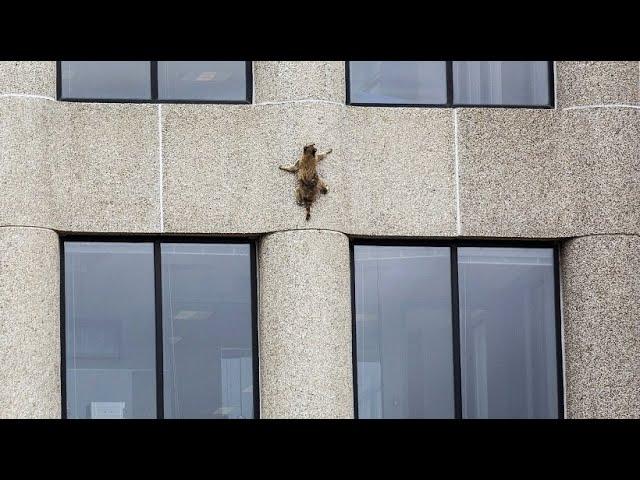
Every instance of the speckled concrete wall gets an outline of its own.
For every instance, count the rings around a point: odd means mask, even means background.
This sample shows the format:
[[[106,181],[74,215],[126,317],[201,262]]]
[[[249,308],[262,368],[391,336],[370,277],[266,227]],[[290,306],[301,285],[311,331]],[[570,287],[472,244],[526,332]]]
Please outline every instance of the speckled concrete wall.
[[[299,61],[274,61],[272,62],[254,62],[254,103],[275,102],[285,102],[308,99],[329,101],[344,103],[345,99],[345,63],[340,61],[303,62]]]
[[[0,227],[0,418],[59,418],[61,414],[60,365],[59,243],[57,234],[50,230],[35,228]]]
[[[482,109],[461,109],[458,113],[458,144],[461,234],[467,236],[539,238],[556,238],[615,232],[640,233],[640,109],[620,107],[604,108],[595,107],[574,110]]]
[[[620,61],[613,62],[607,61],[582,61],[580,62],[557,62],[557,103],[560,108],[583,106],[617,104],[640,105],[640,62]]]
[[[54,100],[56,96],[56,69],[55,62],[17,61],[0,61],[0,96],[4,94],[40,96]]]
[[[563,289],[566,393],[566,408],[568,418],[640,418],[640,235],[603,235],[577,238],[567,242],[562,251],[562,285]]]
[[[350,258],[348,237],[338,232],[311,230],[276,232],[263,237],[259,247],[259,329],[261,412],[262,418],[352,418],[354,414],[351,339]]]
[[[63,232],[250,234],[267,235],[264,245],[300,231],[301,243],[313,245],[310,235],[340,239],[309,250],[324,259],[345,248],[346,236],[524,238],[568,239],[596,235],[640,235],[640,64],[636,62],[556,62],[556,107],[552,109],[420,108],[353,107],[345,105],[344,62],[254,62],[253,105],[154,105],[75,103],[55,101],[55,62],[0,62],[0,226],[41,227]],[[310,222],[305,222],[303,209],[294,203],[294,176],[277,168],[279,164],[294,162],[308,141],[334,151],[319,167],[331,190],[314,205]],[[300,259],[291,264],[275,247],[260,259],[286,286],[290,280],[286,265],[304,269]],[[587,380],[573,384],[573,406],[596,401]],[[282,408],[295,415],[296,394],[307,395],[294,387],[291,391],[263,390],[263,394],[291,395]],[[312,406],[309,415],[347,416],[337,399],[334,413]],[[580,261],[570,274],[589,278],[597,272]],[[274,317],[278,306],[262,295],[260,310]],[[283,341],[270,327],[261,331],[262,341]],[[596,323],[577,323],[573,326],[589,336]],[[261,352],[263,365],[278,361],[273,351]],[[330,287],[332,276],[317,285],[318,293]],[[581,345],[567,342],[567,359]],[[284,312],[292,322],[303,318]],[[601,366],[595,364],[584,367],[596,372]],[[604,296],[596,306],[609,305]],[[279,281],[270,277],[274,290]],[[564,297],[571,306],[571,292]]]

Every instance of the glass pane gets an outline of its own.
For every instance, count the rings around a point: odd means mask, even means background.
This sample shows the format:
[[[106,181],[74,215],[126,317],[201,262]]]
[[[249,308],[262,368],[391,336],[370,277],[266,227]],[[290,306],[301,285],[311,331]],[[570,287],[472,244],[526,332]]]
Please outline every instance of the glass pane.
[[[455,104],[488,105],[546,105],[550,104],[549,83],[549,62],[545,61],[453,61],[453,88]]]
[[[464,418],[558,418],[557,406],[556,333],[554,289],[553,250],[549,248],[535,249],[509,248],[459,248],[459,285],[463,414]]]
[[[250,246],[245,244],[163,244],[161,248],[162,272],[164,365],[164,401],[166,418],[253,418],[252,324]]]
[[[233,101],[247,101],[247,93],[246,62],[242,61],[158,61],[159,98],[171,100]]]
[[[350,61],[349,66],[350,88],[350,103],[409,104],[446,104],[447,99],[446,76],[446,62],[434,61]]]
[[[153,245],[148,243],[103,243],[65,242],[65,316],[67,418],[156,418],[156,379],[154,274]]]
[[[146,61],[62,61],[61,65],[62,99],[112,99],[116,100],[139,99],[151,99],[150,62]]]
[[[390,247],[355,245],[354,250],[356,317],[358,418],[454,418],[454,411],[450,263],[450,248],[418,247]]]

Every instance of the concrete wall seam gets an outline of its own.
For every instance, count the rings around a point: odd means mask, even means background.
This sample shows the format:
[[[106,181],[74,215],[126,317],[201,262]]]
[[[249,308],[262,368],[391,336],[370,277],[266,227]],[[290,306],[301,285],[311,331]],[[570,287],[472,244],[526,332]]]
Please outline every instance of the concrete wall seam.
[[[346,106],[346,104],[338,102],[326,100],[318,99],[301,99],[297,100],[275,101],[267,101],[251,104],[254,106],[272,105],[295,104],[301,104],[314,103],[335,105],[342,106]]]
[[[565,107],[561,110],[577,110],[582,109],[603,108],[629,108],[640,109],[640,106],[636,105],[624,104],[598,104],[594,105],[585,105]]]
[[[1,95],[0,93],[0,98],[12,97],[21,98],[43,99],[52,101],[56,101],[58,100],[52,97],[41,95],[28,94],[14,93],[2,93]]]

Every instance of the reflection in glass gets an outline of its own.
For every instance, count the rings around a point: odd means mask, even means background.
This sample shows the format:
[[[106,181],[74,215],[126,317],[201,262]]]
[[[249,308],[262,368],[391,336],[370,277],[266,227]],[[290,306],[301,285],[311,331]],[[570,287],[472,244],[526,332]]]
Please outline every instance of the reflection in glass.
[[[234,101],[247,101],[247,93],[246,62],[242,61],[158,61],[158,91],[159,99],[168,100]]]
[[[438,61],[350,61],[349,66],[350,88],[350,103],[409,104],[446,104],[447,98],[446,75],[446,62]]]
[[[166,243],[161,245],[162,275],[164,364],[164,402],[166,418],[253,418],[252,329],[250,247],[246,244],[178,244]]]
[[[453,418],[454,412],[451,295],[450,270],[450,249],[439,247],[396,247],[356,245],[354,251],[356,318],[358,413],[359,418]]]
[[[149,243],[107,243],[65,242],[65,314],[67,418],[156,418],[155,327],[154,274],[153,245]]]
[[[550,104],[549,79],[549,62],[543,61],[453,61],[453,88],[455,104],[480,105],[530,105],[535,106],[546,105]]]
[[[62,99],[112,99],[116,100],[139,99],[151,99],[150,62],[146,61],[61,61]]]
[[[557,382],[553,252],[551,248],[474,248],[458,248],[459,270],[459,296],[461,341],[462,405],[464,418],[557,418]]]

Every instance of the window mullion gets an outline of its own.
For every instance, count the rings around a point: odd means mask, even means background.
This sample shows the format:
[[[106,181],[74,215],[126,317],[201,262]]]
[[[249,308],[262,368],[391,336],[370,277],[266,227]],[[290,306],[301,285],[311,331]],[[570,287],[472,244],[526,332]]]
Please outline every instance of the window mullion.
[[[462,419],[461,364],[460,331],[459,310],[459,295],[458,272],[458,254],[456,246],[452,246],[450,251],[451,267],[451,289],[452,311],[452,329],[453,351],[454,392],[454,398],[455,418]]]
[[[156,101],[158,100],[158,61],[150,61],[150,66],[151,70],[150,74],[151,86],[151,100]]]
[[[453,104],[453,70],[452,61],[446,61],[446,74],[447,96],[447,106],[452,108]]]
[[[164,410],[163,359],[162,305],[162,289],[161,266],[161,250],[160,241],[156,240],[154,243],[154,269],[155,291],[155,309],[156,331],[156,391],[157,419],[164,419]]]

